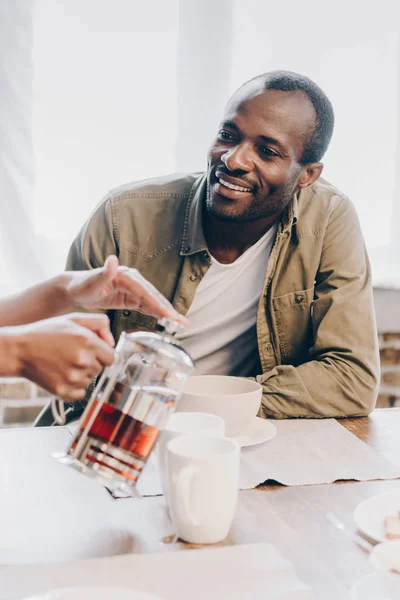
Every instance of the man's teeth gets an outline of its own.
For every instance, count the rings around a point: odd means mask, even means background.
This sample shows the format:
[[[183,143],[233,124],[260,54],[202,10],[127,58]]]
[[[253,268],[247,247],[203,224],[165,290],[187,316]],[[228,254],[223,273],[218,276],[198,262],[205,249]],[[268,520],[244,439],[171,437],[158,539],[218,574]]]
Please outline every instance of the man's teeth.
[[[250,192],[251,190],[252,189],[242,187],[237,185],[232,184],[228,182],[221,178],[218,179],[218,180],[221,184],[230,189],[243,192]]]

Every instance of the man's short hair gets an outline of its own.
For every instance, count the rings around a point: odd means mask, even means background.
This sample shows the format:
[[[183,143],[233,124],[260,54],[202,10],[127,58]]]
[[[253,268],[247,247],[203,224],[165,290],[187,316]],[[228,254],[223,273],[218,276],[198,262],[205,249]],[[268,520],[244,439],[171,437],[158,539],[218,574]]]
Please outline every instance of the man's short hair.
[[[305,93],[313,105],[316,112],[316,122],[315,127],[312,133],[305,142],[303,154],[300,161],[302,165],[320,161],[327,149],[332,135],[334,124],[334,114],[332,105],[330,101],[322,90],[317,84],[307,77],[293,72],[280,70],[278,71],[272,71],[255,77],[251,81],[261,81],[265,90],[271,89],[285,92],[296,91],[301,91]]]

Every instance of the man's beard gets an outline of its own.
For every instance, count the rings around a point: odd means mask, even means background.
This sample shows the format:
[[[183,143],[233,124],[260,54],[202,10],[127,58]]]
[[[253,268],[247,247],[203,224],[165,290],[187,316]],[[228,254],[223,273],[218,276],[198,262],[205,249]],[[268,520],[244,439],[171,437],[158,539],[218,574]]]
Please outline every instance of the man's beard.
[[[227,222],[243,223],[257,220],[261,218],[267,218],[275,215],[278,217],[290,202],[297,188],[297,175],[289,182],[279,188],[271,188],[267,197],[260,197],[256,191],[250,204],[244,211],[239,212],[235,209],[229,210],[229,200],[226,201],[226,205],[221,207],[213,203],[211,197],[210,173],[207,177],[206,200],[206,210],[208,215],[220,221]]]

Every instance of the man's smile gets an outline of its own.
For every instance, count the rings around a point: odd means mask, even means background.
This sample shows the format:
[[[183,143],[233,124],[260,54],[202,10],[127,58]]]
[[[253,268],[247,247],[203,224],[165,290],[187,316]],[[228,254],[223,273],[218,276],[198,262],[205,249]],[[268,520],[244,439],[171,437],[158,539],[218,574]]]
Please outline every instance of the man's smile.
[[[217,170],[214,175],[216,183],[214,189],[217,194],[232,200],[238,200],[242,198],[247,197],[254,192],[254,189],[240,178],[236,178],[225,174]]]
[[[237,185],[231,183],[221,177],[218,178],[219,183],[228,188],[234,190],[242,192],[250,192],[253,191],[249,188],[244,187]]]

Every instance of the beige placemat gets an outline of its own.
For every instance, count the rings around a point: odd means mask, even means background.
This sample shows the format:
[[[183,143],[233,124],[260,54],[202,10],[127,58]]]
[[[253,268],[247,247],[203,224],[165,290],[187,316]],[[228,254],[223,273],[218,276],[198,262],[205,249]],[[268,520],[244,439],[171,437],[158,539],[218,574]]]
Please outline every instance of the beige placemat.
[[[156,594],[166,600],[219,600],[223,599],[236,600],[264,599],[273,600],[310,600],[314,597],[309,586],[299,580],[290,563],[281,556],[272,544],[262,543],[193,550],[186,550],[153,554],[133,554],[111,558],[97,559],[60,564],[9,567],[0,569],[0,600],[18,600],[30,595],[38,596],[51,589],[73,586],[111,586],[126,587],[138,591]],[[116,600],[112,593],[109,600]]]
[[[273,422],[277,429],[277,435],[272,439],[262,444],[241,449],[241,466],[240,489],[251,489],[268,480],[274,480],[282,484],[292,486],[330,483],[339,480],[355,480],[362,481],[400,478],[400,460],[398,465],[394,464],[347,430],[334,419],[293,419]],[[138,484],[141,495],[158,495],[162,493],[155,459],[151,458]]]
[[[273,421],[277,428],[277,435],[270,442],[251,448],[243,449],[241,460],[241,489],[250,489],[267,480],[274,480],[285,485],[303,485],[331,483],[338,480],[353,480],[364,481],[380,479],[392,479],[400,477],[400,467],[393,464],[367,444],[362,441],[333,419],[319,420],[302,420]]]

